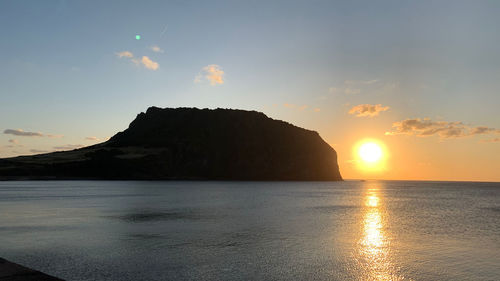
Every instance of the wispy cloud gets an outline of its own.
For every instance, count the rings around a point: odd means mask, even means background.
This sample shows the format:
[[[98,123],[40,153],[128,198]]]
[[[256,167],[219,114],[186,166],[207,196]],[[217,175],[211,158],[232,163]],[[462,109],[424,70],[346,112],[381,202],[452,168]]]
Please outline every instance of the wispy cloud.
[[[7,141],[11,144],[4,146],[8,148],[23,147],[22,143],[21,145],[20,142],[16,139],[10,139]]]
[[[95,141],[99,141],[101,140],[97,137],[93,136],[88,136],[90,137],[85,137],[85,140]]]
[[[500,130],[493,128],[491,128],[483,126],[479,126],[471,129],[471,134],[475,135],[476,134],[484,134],[499,133],[500,131]]]
[[[30,137],[41,137],[56,138],[60,138],[64,137],[64,135],[56,134],[44,134],[40,132],[35,132],[25,131],[21,129],[6,129],[5,131],[4,129],[4,134],[8,134],[17,136]]]
[[[41,133],[39,132],[33,132],[25,131],[21,129],[6,129],[5,131],[4,129],[4,134],[9,134],[18,136],[33,137],[41,137],[45,136]]]
[[[150,47],[151,50],[157,53],[164,53],[164,49],[163,51],[158,45],[154,45]]]
[[[47,134],[46,136],[50,138],[62,138],[65,136],[61,134]]]
[[[389,110],[389,106],[383,106],[380,104],[373,105],[369,104],[361,104],[353,107],[349,110],[349,114],[354,114],[358,117],[373,117],[377,116],[382,112]]]
[[[500,130],[483,126],[473,127],[467,125],[462,122],[434,121],[428,118],[421,119],[416,117],[415,119],[408,119],[393,123],[393,130],[385,133],[387,135],[412,135],[420,137],[424,137],[436,135],[443,139],[452,138],[458,138],[477,135],[490,134],[495,134],[500,133]]]
[[[53,149],[58,150],[70,150],[77,149],[83,147],[83,145],[79,144],[66,144],[68,145],[58,146],[54,146]]]
[[[134,57],[132,53],[128,51],[121,51],[123,52],[119,52],[115,54],[120,58],[124,58],[122,57],[128,58],[132,58]]]
[[[213,64],[202,68],[202,69],[199,74],[195,77],[194,82],[197,83],[203,82],[202,81],[204,77],[207,81],[209,81],[210,85],[214,86],[218,84],[224,84],[224,77],[225,73],[219,65]]]
[[[500,142],[500,138],[495,138],[491,139],[482,140],[479,142],[486,143],[491,143]]]

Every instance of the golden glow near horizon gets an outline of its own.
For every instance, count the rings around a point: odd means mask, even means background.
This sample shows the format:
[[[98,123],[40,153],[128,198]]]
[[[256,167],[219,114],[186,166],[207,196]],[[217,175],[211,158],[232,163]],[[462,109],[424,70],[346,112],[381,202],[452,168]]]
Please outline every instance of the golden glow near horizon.
[[[386,160],[388,156],[387,150],[384,144],[377,140],[371,139],[366,139],[357,143],[354,147],[354,152],[356,161],[358,168],[363,172],[380,172],[386,170]]]

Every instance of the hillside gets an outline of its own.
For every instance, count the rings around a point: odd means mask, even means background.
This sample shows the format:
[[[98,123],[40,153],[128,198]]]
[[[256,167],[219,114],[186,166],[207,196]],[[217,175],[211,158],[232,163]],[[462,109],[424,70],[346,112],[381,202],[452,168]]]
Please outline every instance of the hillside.
[[[227,109],[163,108],[150,107],[145,113],[140,113],[125,131],[118,133],[106,142],[77,150],[11,158],[0,160],[0,179],[160,179],[183,180],[342,180],[337,163],[337,156],[335,150],[322,140],[318,133],[297,127],[282,121],[274,120],[259,112]]]

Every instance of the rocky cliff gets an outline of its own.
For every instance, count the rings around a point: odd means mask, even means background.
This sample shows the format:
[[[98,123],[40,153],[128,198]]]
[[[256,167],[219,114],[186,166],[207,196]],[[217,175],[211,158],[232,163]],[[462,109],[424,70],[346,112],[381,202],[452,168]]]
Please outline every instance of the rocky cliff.
[[[125,131],[118,133],[107,142],[89,147],[70,151],[4,159],[0,159],[0,179],[167,179],[218,180],[342,180],[337,162],[337,156],[335,150],[322,140],[318,133],[297,127],[282,121],[274,120],[259,112],[225,109],[167,108],[163,109],[152,107],[145,113],[140,113]]]

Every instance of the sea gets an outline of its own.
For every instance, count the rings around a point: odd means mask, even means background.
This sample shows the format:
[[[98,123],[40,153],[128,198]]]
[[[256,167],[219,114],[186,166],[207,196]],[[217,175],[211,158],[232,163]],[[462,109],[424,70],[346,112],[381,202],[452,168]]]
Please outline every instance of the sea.
[[[339,182],[231,182],[115,181],[14,181],[0,182],[0,257],[66,280],[347,280],[500,280],[500,183],[473,182],[377,181],[353,181]]]

